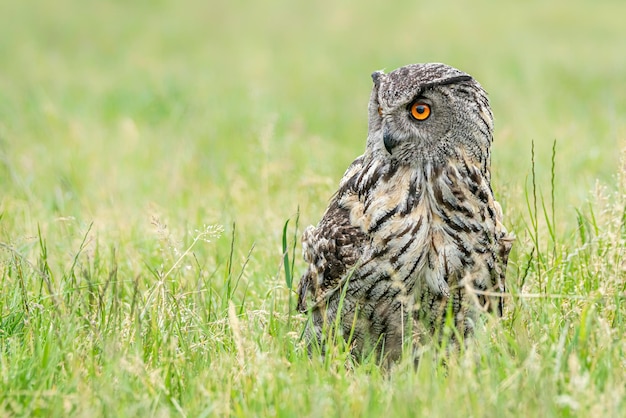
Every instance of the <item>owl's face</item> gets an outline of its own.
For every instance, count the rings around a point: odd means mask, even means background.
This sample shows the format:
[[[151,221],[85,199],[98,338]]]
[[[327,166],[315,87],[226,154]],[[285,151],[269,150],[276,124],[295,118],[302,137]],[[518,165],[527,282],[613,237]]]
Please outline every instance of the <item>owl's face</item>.
[[[487,163],[489,156],[489,150],[492,139],[493,119],[486,93],[478,83],[469,75],[444,64],[413,64],[396,70],[388,74],[376,72],[372,75],[374,86],[369,105],[369,128],[367,149],[406,164],[419,164],[425,161],[440,162],[459,157],[461,152],[468,158]]]

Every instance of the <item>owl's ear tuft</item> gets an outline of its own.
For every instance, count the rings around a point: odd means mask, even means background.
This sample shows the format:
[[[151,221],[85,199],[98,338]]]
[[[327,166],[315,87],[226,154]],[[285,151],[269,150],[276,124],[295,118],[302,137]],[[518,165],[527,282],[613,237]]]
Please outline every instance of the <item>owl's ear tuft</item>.
[[[375,71],[375,72],[371,74],[372,79],[376,88],[378,88],[382,78],[383,75],[384,77],[384,72],[379,70],[380,71]]]

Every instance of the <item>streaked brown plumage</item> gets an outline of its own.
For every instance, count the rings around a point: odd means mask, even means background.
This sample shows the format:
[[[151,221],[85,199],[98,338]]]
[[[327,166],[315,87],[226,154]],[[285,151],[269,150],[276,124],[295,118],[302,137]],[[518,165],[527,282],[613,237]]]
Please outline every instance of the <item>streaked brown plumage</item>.
[[[502,298],[484,295],[503,292],[506,263],[513,239],[503,226],[500,206],[494,199],[490,183],[490,148],[492,140],[493,120],[486,93],[472,77],[445,64],[412,64],[386,74],[379,72],[373,74],[374,85],[369,105],[369,129],[365,153],[351,164],[317,227],[309,226],[303,234],[303,254],[308,267],[299,284],[299,309],[304,312],[310,310],[312,316],[305,333],[310,343],[326,344],[327,330],[336,323],[356,354],[367,354],[372,347],[389,360],[398,359],[406,333],[410,331],[417,340],[430,336],[441,324],[450,308],[454,323],[461,335],[470,335],[479,311],[502,312]]]

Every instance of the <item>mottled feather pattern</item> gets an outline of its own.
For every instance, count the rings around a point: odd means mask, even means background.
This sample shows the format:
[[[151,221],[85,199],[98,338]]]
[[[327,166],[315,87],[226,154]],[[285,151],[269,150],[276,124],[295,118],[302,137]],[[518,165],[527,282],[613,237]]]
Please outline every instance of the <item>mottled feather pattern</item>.
[[[406,332],[411,328],[419,341],[426,339],[443,323],[447,309],[452,310],[456,327],[462,335],[470,335],[480,311],[502,313],[502,298],[489,296],[503,292],[506,264],[512,241],[502,223],[502,211],[495,199],[490,185],[489,148],[491,143],[492,115],[482,88],[464,73],[446,66],[427,64],[423,73],[413,65],[388,74],[374,73],[375,89],[383,89],[372,97],[377,106],[387,106],[391,115],[403,118],[404,105],[432,89],[444,89],[425,97],[437,110],[435,98],[445,104],[458,98],[470,108],[470,116],[450,114],[448,131],[456,128],[454,119],[470,118],[472,124],[469,132],[455,132],[454,136],[431,137],[425,129],[430,125],[417,125],[422,130],[399,134],[396,148],[389,152],[380,146],[381,131],[391,126],[400,131],[403,120],[386,120],[383,111],[379,122],[373,121],[371,112],[367,151],[349,167],[318,226],[307,228],[303,236],[303,252],[308,268],[300,282],[298,307],[302,311],[310,311],[311,317],[306,333],[308,340],[324,345],[324,330],[338,318],[344,337],[350,336],[353,352],[358,354],[374,347],[389,360],[398,359]],[[411,80],[410,72],[419,74]],[[459,137],[463,138],[458,142],[450,142]]]

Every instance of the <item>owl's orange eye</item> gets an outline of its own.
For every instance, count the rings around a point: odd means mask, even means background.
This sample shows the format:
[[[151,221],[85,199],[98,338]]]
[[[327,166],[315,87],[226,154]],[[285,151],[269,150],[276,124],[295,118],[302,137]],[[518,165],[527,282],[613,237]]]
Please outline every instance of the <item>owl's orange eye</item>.
[[[378,108],[378,112],[379,116],[382,116],[382,107],[379,106]]]
[[[431,112],[430,106],[427,104],[419,101],[412,104],[410,108],[411,114],[413,118],[419,121],[422,121],[426,119],[430,116]]]

